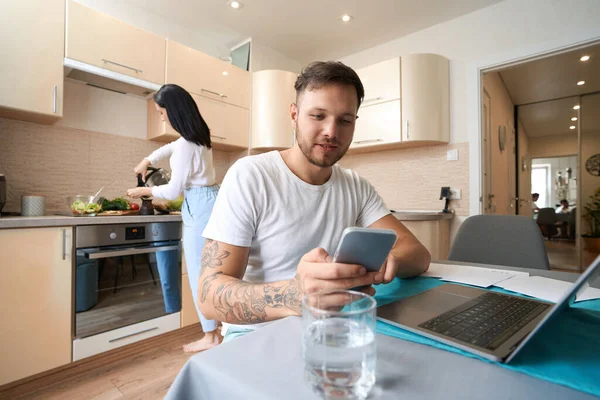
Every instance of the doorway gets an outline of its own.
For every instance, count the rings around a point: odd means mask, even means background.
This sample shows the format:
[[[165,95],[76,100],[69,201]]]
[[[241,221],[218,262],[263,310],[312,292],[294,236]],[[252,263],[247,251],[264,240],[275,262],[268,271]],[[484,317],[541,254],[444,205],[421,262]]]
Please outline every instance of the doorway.
[[[484,72],[481,79],[483,88],[482,101],[482,187],[481,208],[485,214],[522,215],[537,219],[541,208],[551,208],[557,215],[553,228],[548,228],[544,234],[552,268],[579,271],[585,269],[600,252],[600,245],[594,250],[582,241],[588,236],[600,236],[600,206],[598,212],[598,232],[591,232],[590,217],[585,208],[600,187],[600,44],[592,45]],[[598,161],[598,177],[592,178],[584,167],[590,158]],[[565,212],[572,212],[568,222],[566,216],[557,213],[561,199],[568,202]],[[539,199],[533,204],[532,193],[539,193]],[[542,213],[548,215],[548,209]],[[563,166],[568,161],[570,166]]]

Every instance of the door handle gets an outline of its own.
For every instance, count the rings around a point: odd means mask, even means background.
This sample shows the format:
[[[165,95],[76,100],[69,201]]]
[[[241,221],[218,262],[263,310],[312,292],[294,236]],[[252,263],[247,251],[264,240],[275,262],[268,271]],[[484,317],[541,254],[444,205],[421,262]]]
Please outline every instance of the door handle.
[[[210,135],[214,138],[220,139],[225,140],[226,140],[226,137],[219,136],[215,135]]]
[[[66,229],[62,229],[62,260],[66,260]]]
[[[366,140],[358,141],[354,141],[353,144],[363,144],[377,142],[381,142],[384,140],[382,139],[379,138],[375,139]]]
[[[57,111],[57,85],[54,85],[53,90],[53,113],[56,113]]]
[[[410,140],[410,127],[409,120],[406,120],[406,136],[407,140]]]
[[[228,97],[224,94],[216,92],[202,88],[201,87],[201,91],[206,92],[212,94],[213,94],[222,98],[226,98]]]
[[[132,67],[122,64],[102,58],[100,59],[105,63],[107,63],[122,67],[128,69],[135,71],[137,73],[143,73],[143,70]]]

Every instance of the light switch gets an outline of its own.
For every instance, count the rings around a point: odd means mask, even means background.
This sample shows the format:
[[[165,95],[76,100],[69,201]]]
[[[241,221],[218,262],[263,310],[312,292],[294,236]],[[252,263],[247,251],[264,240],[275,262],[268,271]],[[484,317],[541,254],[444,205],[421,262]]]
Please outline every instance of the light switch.
[[[457,200],[461,199],[461,189],[459,189],[451,188],[450,191],[449,199],[452,200]]]
[[[452,149],[447,151],[447,160],[450,161],[454,161],[458,160],[458,149]]]

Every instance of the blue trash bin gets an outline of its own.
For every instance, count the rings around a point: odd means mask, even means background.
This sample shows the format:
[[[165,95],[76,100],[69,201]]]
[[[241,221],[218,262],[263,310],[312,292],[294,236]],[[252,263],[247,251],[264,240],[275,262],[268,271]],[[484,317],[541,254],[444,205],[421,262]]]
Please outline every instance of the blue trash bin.
[[[87,259],[83,257],[77,257],[76,278],[75,303],[75,311],[80,312],[88,310],[97,304],[98,300],[98,263]]]

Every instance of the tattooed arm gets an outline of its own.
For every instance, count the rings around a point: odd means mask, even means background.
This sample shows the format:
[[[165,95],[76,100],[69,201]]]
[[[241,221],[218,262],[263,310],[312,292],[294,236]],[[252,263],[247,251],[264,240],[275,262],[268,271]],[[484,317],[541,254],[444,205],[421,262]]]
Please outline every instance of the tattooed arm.
[[[199,285],[198,307],[205,317],[235,324],[251,324],[269,321],[292,315],[299,315],[302,292],[298,278],[294,279],[261,284],[252,284],[241,280],[245,271],[249,252],[249,248],[235,246],[207,239],[203,252]]]
[[[366,286],[383,281],[383,273],[367,273],[365,268],[357,265],[331,263],[331,257],[321,248],[314,249],[303,256],[298,265],[295,277],[289,280],[257,284],[242,281],[249,253],[249,248],[230,245],[225,243],[207,239],[202,256],[202,262],[198,290],[198,307],[206,318],[237,324],[251,324],[270,321],[292,315],[300,315],[302,298],[304,294],[326,289],[344,289],[361,286]],[[375,292],[371,287],[363,290],[371,295]]]

